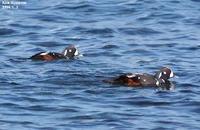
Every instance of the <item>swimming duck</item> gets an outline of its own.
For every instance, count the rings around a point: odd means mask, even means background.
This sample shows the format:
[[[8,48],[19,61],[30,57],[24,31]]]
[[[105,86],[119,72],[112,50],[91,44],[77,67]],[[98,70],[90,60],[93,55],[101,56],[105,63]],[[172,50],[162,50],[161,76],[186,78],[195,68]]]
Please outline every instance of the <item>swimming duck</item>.
[[[170,85],[170,83],[169,79],[175,76],[174,75],[173,71],[170,68],[164,67],[157,72],[153,75],[145,73],[131,73],[123,74],[114,78],[110,80],[105,80],[105,82],[113,84],[119,84],[126,85],[132,87],[138,87],[153,86],[157,87],[168,86]]]
[[[34,55],[30,57],[30,59],[37,60],[50,61],[60,59],[73,59],[74,57],[79,55],[79,53],[77,49],[74,45],[70,45],[64,49],[62,53],[52,52],[41,52]]]

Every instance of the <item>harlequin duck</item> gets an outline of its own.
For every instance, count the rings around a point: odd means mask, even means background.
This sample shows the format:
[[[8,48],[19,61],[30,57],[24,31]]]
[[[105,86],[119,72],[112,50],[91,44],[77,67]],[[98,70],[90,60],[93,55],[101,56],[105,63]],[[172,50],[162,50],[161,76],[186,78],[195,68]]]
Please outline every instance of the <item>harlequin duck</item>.
[[[133,73],[124,74],[110,80],[105,80],[105,82],[113,84],[120,84],[129,86],[133,87],[137,87],[141,86],[142,87],[147,86],[164,87],[162,86],[166,87],[170,85],[171,84],[169,80],[167,79],[174,77],[174,74],[172,70],[166,67],[162,67],[155,75],[146,74],[146,73],[141,74],[137,73],[133,74]]]
[[[35,60],[39,60],[50,61],[60,59],[70,59],[74,58],[74,57],[79,55],[79,53],[77,49],[74,45],[70,45],[64,49],[62,53],[50,52],[41,52],[34,55],[29,58]]]

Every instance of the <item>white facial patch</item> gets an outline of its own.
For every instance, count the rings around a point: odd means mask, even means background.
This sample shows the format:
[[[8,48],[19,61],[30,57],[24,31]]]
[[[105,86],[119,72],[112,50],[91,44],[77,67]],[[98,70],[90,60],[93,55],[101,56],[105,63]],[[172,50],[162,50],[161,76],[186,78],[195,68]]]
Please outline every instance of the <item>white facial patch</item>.
[[[71,48],[70,50],[69,48],[69,52],[72,52]]]
[[[64,51],[64,56],[68,55],[67,54],[67,50]]]
[[[75,53],[73,54],[76,56],[80,55],[79,54],[78,50],[76,49]]]
[[[171,71],[170,76],[170,78],[174,77],[174,75],[173,71]]]
[[[40,55],[46,55],[50,52],[43,52],[45,53],[41,53]]]
[[[161,78],[162,74],[162,72],[160,72],[158,78]]]
[[[164,71],[163,73],[166,74],[168,73]]]

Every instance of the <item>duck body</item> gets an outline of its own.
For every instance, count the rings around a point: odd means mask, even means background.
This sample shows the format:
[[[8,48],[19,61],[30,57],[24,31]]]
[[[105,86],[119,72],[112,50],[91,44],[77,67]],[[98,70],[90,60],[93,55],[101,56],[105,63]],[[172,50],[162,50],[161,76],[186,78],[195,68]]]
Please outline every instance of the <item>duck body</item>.
[[[38,53],[30,57],[30,59],[35,60],[43,60],[50,61],[59,59],[63,59],[68,58],[62,54],[54,52],[41,52],[39,53]]]
[[[159,85],[159,81],[153,76],[148,74],[141,74],[135,73],[137,74],[127,73],[129,74],[124,74],[117,77],[111,80],[107,81],[108,83],[117,84],[121,84],[134,87],[145,86],[152,86]]]
[[[173,72],[170,69],[169,73],[165,73],[165,71],[161,70],[159,71],[154,75],[149,74],[145,73],[131,73],[123,74],[114,78],[109,80],[105,80],[105,82],[113,84],[119,84],[128,86],[133,87],[144,87],[148,86],[157,87],[168,86],[170,85],[170,81],[168,79],[172,77],[173,76],[174,76]],[[171,76],[166,76],[169,75],[170,75],[171,73]],[[169,69],[164,69],[167,70]],[[167,75],[164,75],[165,74]]]
[[[35,60],[49,61],[61,59],[72,59],[77,56],[79,55],[79,53],[77,49],[74,45],[70,45],[64,49],[62,53],[52,52],[40,52],[30,57],[30,59]]]

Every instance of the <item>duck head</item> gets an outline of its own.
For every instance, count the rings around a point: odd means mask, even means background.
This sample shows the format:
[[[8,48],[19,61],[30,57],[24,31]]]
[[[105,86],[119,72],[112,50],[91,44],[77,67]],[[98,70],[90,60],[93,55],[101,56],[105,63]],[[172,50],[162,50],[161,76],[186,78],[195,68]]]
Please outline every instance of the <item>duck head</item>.
[[[168,80],[170,78],[174,77],[174,73],[171,69],[167,67],[164,67],[159,70],[161,71],[158,71],[155,75],[155,76],[157,79],[161,79]]]
[[[73,45],[70,45],[64,49],[62,53],[63,55],[71,59],[71,58],[75,58],[74,57],[79,55],[78,49]]]

